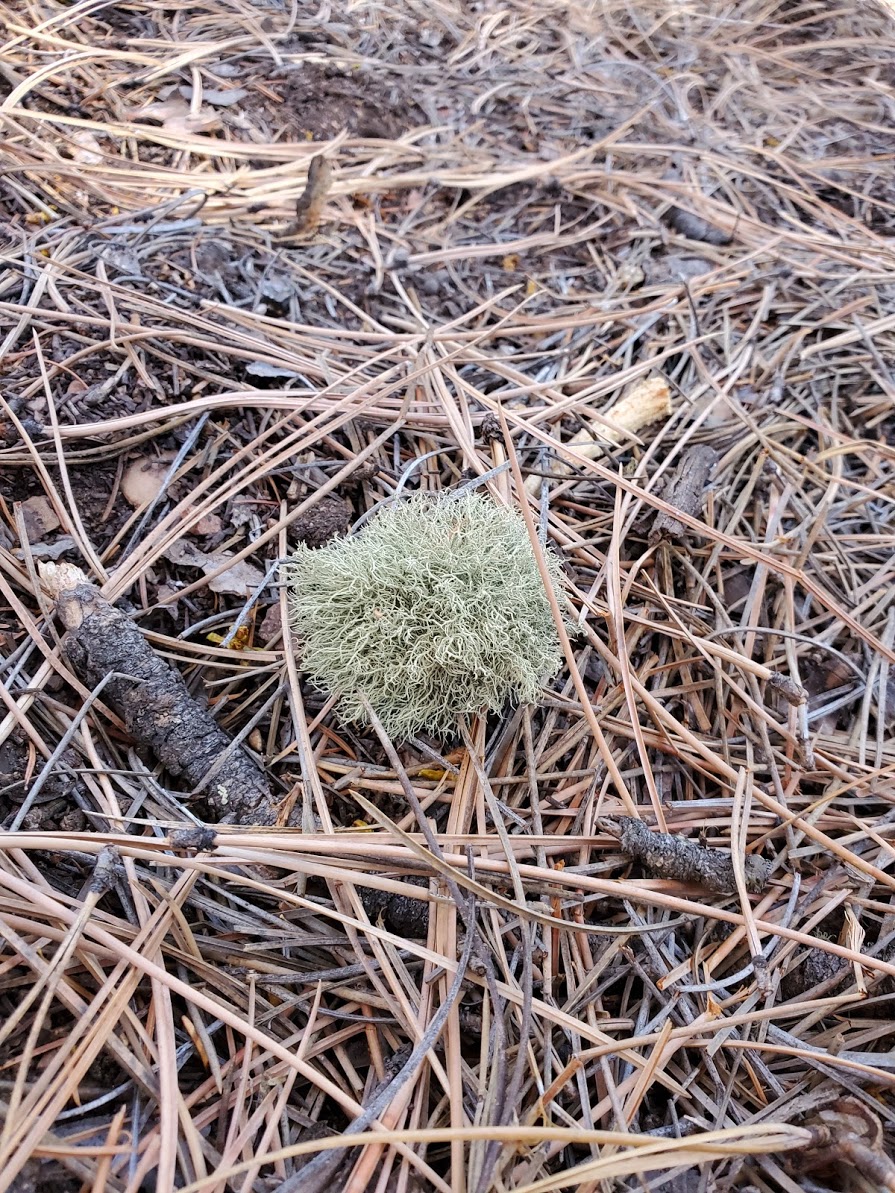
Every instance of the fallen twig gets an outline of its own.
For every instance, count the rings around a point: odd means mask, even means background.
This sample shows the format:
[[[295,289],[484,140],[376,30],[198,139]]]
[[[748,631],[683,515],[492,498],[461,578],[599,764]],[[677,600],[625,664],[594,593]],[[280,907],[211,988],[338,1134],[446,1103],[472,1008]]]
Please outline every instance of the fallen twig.
[[[674,834],[651,831],[642,821],[627,817],[601,819],[600,826],[619,838],[620,849],[658,876],[703,886],[715,891],[730,892],[736,889],[735,871],[730,851],[704,847],[697,842]],[[743,861],[747,890],[757,893],[765,888],[771,870],[767,860],[748,854]]]
[[[235,745],[207,711],[191,696],[180,674],[158,657],[129,618],[107,601],[81,570],[71,564],[39,564],[43,585],[56,604],[56,612],[68,631],[63,645],[74,671],[92,686],[111,673],[115,675],[105,686],[106,700],[124,719],[130,733],[139,744],[149,748],[170,773],[181,778],[202,797],[210,810],[222,821],[246,824],[272,824],[275,819],[274,799],[266,777],[242,749]]]

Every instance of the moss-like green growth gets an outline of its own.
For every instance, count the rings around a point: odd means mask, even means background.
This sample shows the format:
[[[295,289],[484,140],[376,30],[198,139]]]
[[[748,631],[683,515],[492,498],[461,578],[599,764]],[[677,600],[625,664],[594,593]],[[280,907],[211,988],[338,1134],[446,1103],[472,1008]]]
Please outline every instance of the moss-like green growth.
[[[455,497],[414,496],[385,510],[354,538],[336,540],[316,551],[301,546],[287,567],[293,626],[302,644],[304,667],[319,686],[340,694],[342,712],[350,719],[364,721],[363,693],[391,735],[401,740],[424,728],[443,736],[456,730],[458,715],[502,708],[508,699],[525,702],[536,700],[541,682],[556,672],[562,660],[555,624],[523,519],[487,497],[473,493]],[[561,584],[560,563],[548,552],[548,563],[555,588]]]

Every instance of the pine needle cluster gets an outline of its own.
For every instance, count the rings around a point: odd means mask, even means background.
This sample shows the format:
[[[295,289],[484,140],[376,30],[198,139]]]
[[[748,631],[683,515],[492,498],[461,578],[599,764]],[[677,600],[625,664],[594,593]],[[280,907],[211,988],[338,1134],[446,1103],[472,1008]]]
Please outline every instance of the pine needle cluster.
[[[508,701],[535,701],[542,682],[558,670],[562,656],[552,614],[523,519],[485,496],[471,493],[456,497],[416,495],[383,511],[356,537],[334,540],[319,551],[300,546],[287,568],[293,629],[299,637],[305,669],[320,687],[340,695],[343,715],[364,722],[363,693],[390,734],[400,741],[424,728],[443,737],[455,732],[459,715],[501,710]],[[555,588],[561,585],[560,562],[548,551],[548,565]]]

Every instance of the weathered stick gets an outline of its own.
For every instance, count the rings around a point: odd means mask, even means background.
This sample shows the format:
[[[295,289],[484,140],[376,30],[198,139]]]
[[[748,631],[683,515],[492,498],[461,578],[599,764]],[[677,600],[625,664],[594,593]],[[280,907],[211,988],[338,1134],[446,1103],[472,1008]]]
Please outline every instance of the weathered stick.
[[[697,842],[675,834],[651,831],[641,820],[627,817],[601,818],[599,826],[617,837],[622,850],[656,876],[702,886],[715,891],[728,893],[736,890],[736,880],[732,857],[729,851],[704,847]],[[759,892],[767,885],[771,865],[764,859],[753,855],[745,855],[744,868],[747,891]]]
[[[182,778],[221,822],[270,825],[276,821],[275,801],[265,775],[216,723],[208,711],[193,698],[179,673],[156,655],[131,620],[107,601],[81,570],[71,564],[38,564],[45,589],[55,601],[56,612],[68,631],[62,645],[74,671],[91,687],[110,673],[115,673],[105,686],[104,699],[123,719],[135,742],[151,750],[170,774]]]

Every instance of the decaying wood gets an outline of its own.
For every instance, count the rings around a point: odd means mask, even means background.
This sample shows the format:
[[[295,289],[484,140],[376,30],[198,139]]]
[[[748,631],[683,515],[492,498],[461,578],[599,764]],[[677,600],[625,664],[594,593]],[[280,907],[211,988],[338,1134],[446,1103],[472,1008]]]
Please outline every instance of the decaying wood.
[[[663,377],[654,377],[638,383],[597,418],[593,417],[569,441],[567,446],[583,457],[594,458],[600,454],[602,444],[614,445],[622,443],[627,435],[636,435],[644,428],[669,417],[671,410],[670,388]],[[562,459],[554,463],[552,471],[557,477],[572,473],[573,465]],[[541,476],[533,475],[525,480],[526,491],[535,494],[541,485]]]
[[[601,819],[600,826],[619,838],[620,847],[631,859],[637,861],[656,876],[702,886],[715,891],[732,892],[737,888],[732,856],[729,851],[701,846],[698,842],[674,834],[651,831],[641,820],[627,817]],[[743,860],[747,891],[758,892],[766,887],[771,867],[765,859],[747,854]]]
[[[296,201],[296,213],[295,220],[282,235],[280,239],[290,239],[311,235],[319,224],[332,182],[332,162],[320,154],[313,156],[309,166],[306,188]]]
[[[712,448],[704,445],[694,445],[684,453],[665,497],[666,501],[685,514],[697,518],[701,516],[703,505],[703,494],[718,456]],[[650,537],[650,543],[656,543],[664,539],[680,540],[687,534],[687,527],[672,515],[662,511],[656,517]]]
[[[667,224],[687,238],[718,246],[723,246],[731,243],[732,239],[730,234],[704,218],[676,206],[672,206],[666,212],[663,218]]]
[[[271,825],[276,819],[274,800],[268,781],[252,760],[220,729],[207,709],[194,700],[180,674],[155,654],[131,619],[109,603],[79,569],[69,564],[40,564],[42,583],[56,604],[56,612],[68,631],[62,644],[74,671],[93,687],[111,673],[115,676],[104,685],[103,698],[122,716],[136,743],[150,750],[170,774],[181,779],[199,797],[215,818],[223,822]]]

